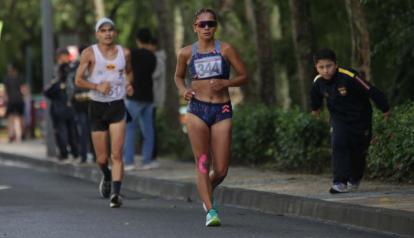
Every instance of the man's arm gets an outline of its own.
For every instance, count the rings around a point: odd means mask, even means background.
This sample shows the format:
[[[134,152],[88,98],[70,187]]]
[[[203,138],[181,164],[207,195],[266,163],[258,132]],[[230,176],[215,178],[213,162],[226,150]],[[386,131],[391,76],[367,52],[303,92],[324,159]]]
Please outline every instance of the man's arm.
[[[84,79],[84,76],[89,67],[92,62],[94,57],[93,52],[91,47],[89,47],[83,51],[81,55],[80,60],[79,66],[77,70],[75,80],[75,84],[77,87],[91,90],[95,90],[100,92],[104,94],[108,94],[110,90],[110,86],[109,82],[106,82],[99,84],[92,83]]]
[[[93,53],[91,48],[89,47],[83,51],[80,58],[80,62],[78,68],[76,72],[75,81],[75,85],[80,88],[88,89],[93,90],[97,90],[98,85],[90,82],[89,82],[83,78],[91,62],[91,58]]]

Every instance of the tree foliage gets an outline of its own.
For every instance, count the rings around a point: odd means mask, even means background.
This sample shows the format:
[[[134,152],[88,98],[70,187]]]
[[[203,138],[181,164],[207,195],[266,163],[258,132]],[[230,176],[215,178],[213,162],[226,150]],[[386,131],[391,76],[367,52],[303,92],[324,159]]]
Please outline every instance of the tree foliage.
[[[158,22],[155,1],[105,0],[105,13],[115,21],[119,35],[118,42],[128,47],[135,47],[134,33],[138,27],[150,27],[155,35],[160,36],[159,29],[174,25],[176,42],[173,49],[192,43],[196,39],[192,29],[193,13],[201,7],[209,7],[216,10],[219,20],[218,38],[234,45],[247,65],[250,83],[242,88],[245,100],[251,102],[263,102],[265,98],[273,98],[288,97],[292,99],[292,105],[303,105],[305,90],[298,90],[300,77],[302,81],[306,76],[299,77],[300,68],[298,68],[295,57],[297,53],[293,44],[292,19],[293,15],[289,6],[289,1],[279,0],[271,0],[261,3],[266,5],[266,18],[269,22],[269,28],[262,29],[264,24],[258,24],[254,12],[259,6],[257,1],[249,0],[240,1],[230,0],[215,1],[205,0],[172,1],[170,8],[175,20],[167,22]],[[372,81],[381,88],[386,89],[393,103],[397,104],[413,98],[411,92],[414,87],[414,81],[409,80],[414,74],[414,70],[410,66],[414,61],[414,23],[414,2],[409,0],[388,1],[374,0],[361,1],[370,36],[371,60]],[[0,72],[4,72],[7,63],[16,62],[20,70],[25,73],[26,52],[28,47],[32,48],[33,56],[31,62],[33,70],[34,92],[41,91],[41,18],[40,1],[34,0],[23,1],[13,0],[2,0],[0,4],[0,19],[4,24],[0,46]],[[340,65],[350,66],[352,61],[352,34],[350,20],[347,13],[345,1],[318,0],[309,2],[312,33],[308,37],[315,49],[328,47],[336,50]],[[94,24],[96,19],[93,1],[83,1],[53,0],[55,45],[60,46],[68,39],[74,38],[78,44],[94,44]],[[260,72],[262,66],[258,58],[267,50],[271,59],[273,73],[268,71]],[[283,77],[287,77],[289,91],[287,95],[281,95],[280,87]],[[263,90],[262,82],[271,85],[275,84],[277,90]],[[258,46],[259,42],[270,42],[268,49]],[[313,72],[308,72],[308,81],[313,79]],[[278,95],[261,95],[265,93]],[[169,75],[169,80],[174,76]]]

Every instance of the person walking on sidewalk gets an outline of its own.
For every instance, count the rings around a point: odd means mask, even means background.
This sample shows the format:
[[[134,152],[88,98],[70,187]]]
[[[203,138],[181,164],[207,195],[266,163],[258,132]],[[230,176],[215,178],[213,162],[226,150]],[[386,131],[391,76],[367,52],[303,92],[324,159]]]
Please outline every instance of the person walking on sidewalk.
[[[102,197],[107,198],[110,196],[110,207],[115,208],[122,206],[122,199],[120,193],[123,176],[123,165],[122,156],[125,133],[125,125],[126,111],[124,103],[125,94],[132,94],[132,88],[125,78],[125,73],[129,81],[133,80],[130,62],[130,54],[129,50],[115,44],[114,40],[117,35],[113,21],[107,18],[103,18],[97,21],[95,28],[97,43],[87,48],[82,52],[75,80],[76,86],[91,90],[90,95],[91,101],[89,107],[89,115],[91,123],[92,137],[95,150],[97,163],[103,174],[99,187],[99,190]],[[111,152],[112,170],[112,174],[108,167],[109,151]],[[89,80],[85,80],[84,76],[86,72],[90,73]],[[110,141],[110,151],[107,145]],[[111,192],[111,179],[112,181],[112,195]]]
[[[70,162],[69,157],[68,146],[70,146],[70,152],[75,160],[79,155],[79,149],[78,142],[79,140],[76,128],[75,112],[70,102],[70,82],[68,77],[71,69],[70,65],[69,52],[66,48],[60,48],[56,50],[56,59],[57,63],[56,67],[55,80],[45,87],[44,95],[49,98],[51,102],[50,111],[55,136],[59,153],[59,160],[66,162],[64,163]]]
[[[23,132],[23,123],[24,105],[24,101],[23,97],[22,90],[24,83],[18,72],[14,64],[8,64],[7,67],[7,74],[3,80],[5,87],[7,107],[6,111],[8,135],[9,143],[14,141],[20,143],[22,138]]]
[[[153,92],[153,82],[152,75],[156,66],[156,59],[154,53],[150,51],[151,33],[148,28],[138,29],[136,36],[136,41],[138,48],[131,51],[131,62],[134,78],[133,84],[134,93],[126,98],[126,106],[132,118],[132,120],[127,123],[126,130],[124,150],[124,154],[125,170],[128,171],[135,169],[134,161],[137,130],[139,126],[143,140],[141,152],[142,154],[142,162],[139,169],[149,169],[156,168],[159,166],[158,162],[153,160],[153,155],[155,143],[154,115]]]
[[[187,124],[188,133],[196,163],[197,187],[206,212],[206,226],[217,226],[221,224],[214,201],[213,194],[214,189],[223,181],[227,174],[231,153],[232,108],[228,88],[242,85],[247,83],[247,75],[245,67],[237,52],[230,44],[215,40],[214,36],[217,29],[217,20],[216,13],[210,9],[202,9],[196,12],[193,23],[193,29],[199,40],[191,45],[184,47],[179,51],[175,75],[175,82],[181,96],[189,102],[187,112],[188,119]],[[185,77],[188,66],[192,77],[191,85],[185,86]],[[236,76],[230,80],[230,65],[234,68]]]
[[[313,86],[311,90],[311,102],[312,114],[319,117],[324,98],[326,98],[328,108],[331,118],[331,126],[332,130],[331,137],[333,172],[333,184],[329,191],[331,194],[348,192],[350,190],[358,188],[364,172],[365,166],[365,159],[371,139],[372,131],[372,107],[369,99],[372,99],[376,105],[384,114],[384,118],[388,120],[389,114],[389,106],[386,97],[382,92],[365,80],[353,69],[346,69],[338,66],[335,53],[329,49],[323,49],[314,54],[314,63],[318,74],[314,80]]]
[[[166,96],[166,53],[164,49],[159,49],[158,45],[158,41],[156,38],[152,38],[151,45],[151,51],[155,54],[157,62],[156,63],[156,67],[152,75],[153,81],[154,106],[154,127],[155,143],[153,155],[153,159],[156,159],[158,155],[158,145],[157,128],[156,119],[157,111],[163,110],[165,102]]]

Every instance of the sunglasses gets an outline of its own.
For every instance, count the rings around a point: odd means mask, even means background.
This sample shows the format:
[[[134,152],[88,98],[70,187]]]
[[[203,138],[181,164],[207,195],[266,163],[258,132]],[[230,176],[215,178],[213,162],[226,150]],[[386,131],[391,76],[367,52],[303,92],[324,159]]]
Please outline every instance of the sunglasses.
[[[217,26],[217,22],[215,21],[201,21],[195,24],[196,25],[200,28],[205,28],[207,26],[208,28],[212,28]]]

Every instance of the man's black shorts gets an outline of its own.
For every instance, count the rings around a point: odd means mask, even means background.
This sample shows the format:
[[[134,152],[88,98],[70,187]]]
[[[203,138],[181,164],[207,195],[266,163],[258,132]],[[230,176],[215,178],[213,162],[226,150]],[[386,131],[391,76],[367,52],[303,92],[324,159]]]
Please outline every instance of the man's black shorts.
[[[118,122],[125,119],[126,114],[126,110],[124,100],[116,100],[118,101],[107,102],[103,102],[91,101],[89,105],[89,117],[91,124],[91,131],[107,131],[110,124]]]

